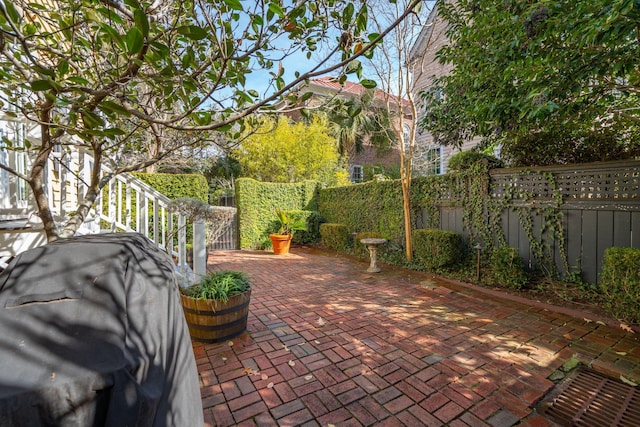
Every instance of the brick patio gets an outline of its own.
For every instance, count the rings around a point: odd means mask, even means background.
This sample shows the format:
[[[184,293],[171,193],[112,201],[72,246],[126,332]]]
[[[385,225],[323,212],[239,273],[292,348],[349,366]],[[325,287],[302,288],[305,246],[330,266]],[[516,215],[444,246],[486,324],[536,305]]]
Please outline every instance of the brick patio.
[[[535,407],[555,385],[547,377],[573,356],[607,374],[640,382],[640,340],[633,334],[544,306],[525,304],[452,283],[429,278],[426,274],[384,266],[381,274],[366,273],[367,263],[312,249],[296,248],[287,257],[259,251],[216,251],[209,254],[209,268],[239,270],[249,273],[253,286],[247,332],[229,342],[214,344],[193,343],[200,376],[205,421],[207,426],[331,426],[422,426],[512,426],[548,426],[554,424],[536,412]]]

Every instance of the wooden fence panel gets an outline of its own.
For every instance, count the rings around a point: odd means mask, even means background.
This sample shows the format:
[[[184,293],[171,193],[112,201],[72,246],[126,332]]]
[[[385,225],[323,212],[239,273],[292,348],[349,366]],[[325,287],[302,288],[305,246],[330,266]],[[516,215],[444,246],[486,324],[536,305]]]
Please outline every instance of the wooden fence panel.
[[[569,209],[562,212],[566,218],[566,228],[565,226],[566,239],[567,261],[570,268],[574,268],[581,267],[582,261],[582,210],[574,209]]]
[[[508,227],[506,230],[506,239],[507,245],[517,248],[520,252],[519,246],[520,248],[519,240],[520,230],[519,219],[516,211],[509,209],[507,211],[507,223]],[[524,257],[525,253],[520,255]]]
[[[440,209],[440,229],[443,230],[451,231],[462,234],[465,239],[468,239],[468,234],[467,230],[463,227],[463,208],[455,206],[442,206]]]
[[[469,237],[468,233],[464,226],[464,209],[461,207],[457,207],[454,211],[454,218],[455,224],[454,229],[455,227],[456,232],[461,233],[465,239],[468,239]]]
[[[627,247],[631,245],[631,212],[619,211],[613,213],[613,245],[619,247]]]
[[[591,281],[596,283],[598,274],[602,267],[602,262],[604,258],[604,253],[605,249],[614,246],[613,231],[614,230],[613,223],[613,217],[614,219],[613,211],[597,211],[598,215],[596,253],[596,264],[595,279]]]
[[[605,250],[610,246],[640,248],[640,161],[624,161],[576,165],[568,165],[527,169],[502,169],[492,170],[488,197],[502,201],[513,194],[522,194],[514,200],[515,204],[505,208],[497,219],[505,240],[509,246],[517,248],[520,255],[529,267],[536,267],[536,262],[527,233],[518,215],[517,208],[524,203],[542,210],[531,212],[531,231],[536,242],[540,242],[541,232],[545,255],[554,261],[556,270],[562,275],[566,275],[580,268],[584,281],[597,285]],[[461,233],[469,241],[469,234],[463,221],[464,208],[450,204],[445,200],[439,200],[440,229]],[[552,239],[552,231],[546,227],[542,233],[544,217],[542,213],[546,206],[562,212],[563,244]],[[425,228],[428,222],[427,213],[424,209],[418,209],[414,216],[416,228]],[[493,244],[500,243],[498,236],[493,236]],[[570,271],[565,271],[565,259]]]
[[[581,266],[584,279],[588,282],[595,282],[597,279],[597,224],[597,211],[589,210],[585,210],[582,214],[582,227]]]
[[[631,241],[630,246],[640,248],[640,211],[636,211],[631,213]]]

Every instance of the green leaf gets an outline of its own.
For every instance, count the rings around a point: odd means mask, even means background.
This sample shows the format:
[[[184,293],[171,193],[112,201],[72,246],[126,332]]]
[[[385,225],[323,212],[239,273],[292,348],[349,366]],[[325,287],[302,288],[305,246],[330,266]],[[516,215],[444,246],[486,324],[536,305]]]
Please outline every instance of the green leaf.
[[[109,25],[102,23],[99,28],[114,42],[120,47],[122,51],[126,51],[127,47],[123,39],[121,34],[114,28]]]
[[[207,31],[199,26],[192,25],[188,25],[177,28],[177,32],[193,40],[201,40],[207,37]]]
[[[64,59],[62,59],[58,64],[57,68],[58,72],[58,74],[62,76],[63,75],[67,73],[69,68],[69,62]]]
[[[81,110],[82,115],[82,119],[84,123],[87,128],[96,128],[104,126],[105,124],[104,120],[98,115],[86,109]]]
[[[355,8],[354,7],[353,3],[348,3],[343,12],[342,17],[343,29],[348,29],[351,25],[352,20]]]
[[[44,5],[39,3],[31,2],[27,5],[31,8],[41,10],[50,10]]]
[[[360,84],[364,87],[368,89],[371,89],[376,88],[377,84],[375,81],[369,79],[365,79],[360,81]]]
[[[38,80],[31,82],[31,90],[36,91],[47,91],[49,90],[60,91],[61,87],[56,83],[53,81],[49,79],[45,79],[41,80]]]
[[[20,20],[20,15],[17,10],[14,6],[12,1],[3,1],[4,6],[6,11],[9,18],[13,23],[18,24]]]
[[[282,18],[284,17],[284,13],[281,7],[276,3],[271,2],[268,6],[268,10]]]
[[[25,34],[30,36],[35,34],[37,31],[37,27],[33,24],[27,24],[26,26],[25,24],[24,30]]]
[[[262,17],[258,15],[253,15],[252,18],[252,23],[259,27],[263,25],[264,23],[264,21]]]
[[[224,0],[227,5],[230,9],[239,11],[243,11],[244,10],[242,5],[239,0]]]
[[[72,76],[68,78],[68,81],[79,85],[86,85],[89,83],[88,80],[82,77],[78,76]]]
[[[247,102],[249,103],[253,102],[253,98],[247,93],[243,91],[236,91],[236,96],[238,97],[238,101],[241,103]]]
[[[133,27],[127,32],[126,39],[127,49],[128,53],[132,55],[136,54],[141,51],[144,45],[144,38],[141,31],[137,27]]]
[[[149,23],[148,18],[146,14],[143,10],[137,9],[134,12],[134,20],[137,27],[141,30],[143,37],[147,37],[149,33]]]
[[[43,67],[35,66],[34,65],[34,69],[37,73],[53,78],[55,77],[55,73],[53,69]]]
[[[116,114],[126,116],[130,116],[130,114],[122,105],[109,100],[103,100],[97,107],[106,114]]]
[[[345,70],[346,75],[347,74],[351,74],[356,72],[361,69],[362,69],[362,65],[360,61],[358,60],[352,60],[347,66]]]
[[[124,0],[124,3],[132,8],[136,9],[140,9],[141,7],[138,1],[136,0]]]
[[[54,99],[54,104],[59,107],[66,107],[72,104],[69,100],[61,98],[56,97],[55,101]]]
[[[107,128],[102,131],[105,136],[118,136],[126,134],[127,133],[118,128]]]
[[[362,6],[362,7],[356,18],[356,34],[360,34],[362,32],[366,30],[368,21],[368,9],[366,5],[366,4]]]

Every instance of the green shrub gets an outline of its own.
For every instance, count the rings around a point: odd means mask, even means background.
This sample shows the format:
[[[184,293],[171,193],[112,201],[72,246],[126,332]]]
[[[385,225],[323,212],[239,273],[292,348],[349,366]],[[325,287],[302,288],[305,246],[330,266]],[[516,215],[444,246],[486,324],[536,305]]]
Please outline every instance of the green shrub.
[[[297,231],[294,235],[292,243],[296,244],[314,244],[320,241],[320,224],[324,221],[319,212],[307,210],[290,210],[286,212],[295,219],[300,219],[306,221],[306,230]]]
[[[319,230],[322,243],[326,248],[338,251],[346,251],[351,245],[351,236],[346,225],[335,223],[324,223],[320,225]]]
[[[181,197],[186,197],[198,199],[204,202],[208,202],[209,186],[205,176],[197,174],[177,174],[155,173],[132,173],[135,177],[141,180],[166,196],[171,199],[175,199]]]
[[[226,302],[230,297],[241,294],[249,290],[251,286],[248,276],[245,273],[237,271],[219,271],[210,273],[206,276],[197,284],[182,290],[185,295],[198,299],[204,299],[217,300]]]
[[[356,256],[361,257],[368,257],[369,253],[367,247],[361,243],[361,239],[370,238],[384,238],[382,234],[378,232],[360,232],[355,235],[353,240],[354,242],[353,247],[353,251]]]
[[[600,289],[605,297],[604,306],[607,311],[617,318],[634,324],[640,321],[640,249],[628,247],[611,247],[605,250],[600,283]]]
[[[451,266],[461,261],[464,255],[464,246],[462,236],[458,233],[434,229],[417,229],[412,232],[414,257],[418,263],[428,270],[437,270],[442,268]]]
[[[503,162],[495,157],[478,151],[462,151],[452,156],[449,160],[448,165],[448,169],[453,172],[456,171],[463,171],[468,169],[477,162],[482,161],[486,162],[489,169],[498,168],[503,167]]]
[[[525,286],[528,282],[528,278],[524,262],[520,257],[516,248],[505,246],[492,248],[490,259],[491,277],[495,285],[515,289],[519,289]]]

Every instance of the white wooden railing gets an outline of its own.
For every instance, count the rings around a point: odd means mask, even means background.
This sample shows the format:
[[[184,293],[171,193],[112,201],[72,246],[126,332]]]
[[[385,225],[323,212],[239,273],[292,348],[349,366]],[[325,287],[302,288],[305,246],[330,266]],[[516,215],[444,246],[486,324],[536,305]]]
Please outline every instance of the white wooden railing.
[[[124,173],[114,177],[102,191],[85,221],[78,231],[78,235],[111,232],[140,232],[172,256],[176,264],[176,272],[183,285],[187,285],[206,273],[206,259],[205,226],[204,221],[198,221],[194,224],[193,241],[187,242],[187,217],[171,210],[169,198],[130,174]],[[47,194],[56,220],[59,224],[64,223],[77,204],[77,200],[82,200],[87,191],[90,171],[93,166],[93,157],[87,152],[55,152],[46,169]],[[6,227],[1,232],[0,240],[5,246],[0,245],[0,269],[6,267],[7,260],[21,251],[45,243],[43,238],[31,239],[26,243],[17,238],[23,233],[43,232],[33,206],[27,208],[14,206],[11,200],[22,200],[24,195],[11,193],[24,190],[23,186],[12,184],[7,180],[2,189],[3,203],[0,207],[0,219],[15,219],[18,223],[22,218],[26,224],[22,227],[18,226]],[[187,243],[193,244],[193,270],[187,265]],[[108,169],[104,168],[102,173],[109,173]],[[8,233],[12,233],[12,239],[7,238]],[[5,162],[11,157],[5,155]],[[7,249],[7,244],[14,245]]]

